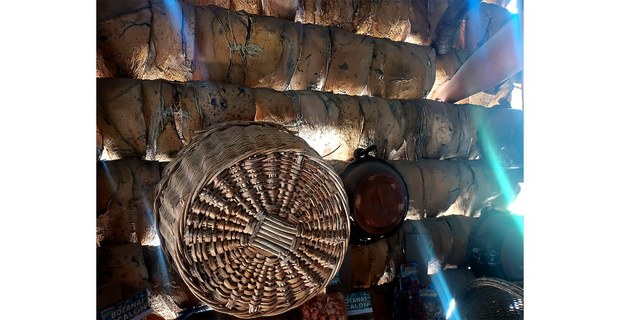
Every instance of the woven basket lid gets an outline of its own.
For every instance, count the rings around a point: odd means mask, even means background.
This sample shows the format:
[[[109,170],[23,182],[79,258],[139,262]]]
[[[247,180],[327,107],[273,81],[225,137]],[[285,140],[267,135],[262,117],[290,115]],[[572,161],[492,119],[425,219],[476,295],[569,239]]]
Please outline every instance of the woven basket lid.
[[[297,307],[323,290],[338,270],[343,260],[349,239],[348,205],[345,191],[338,176],[305,141],[278,125],[260,122],[237,121],[220,124],[195,135],[192,140],[165,169],[161,180],[157,187],[154,208],[163,248],[170,255],[175,267],[194,295],[215,310],[242,318],[276,315]]]

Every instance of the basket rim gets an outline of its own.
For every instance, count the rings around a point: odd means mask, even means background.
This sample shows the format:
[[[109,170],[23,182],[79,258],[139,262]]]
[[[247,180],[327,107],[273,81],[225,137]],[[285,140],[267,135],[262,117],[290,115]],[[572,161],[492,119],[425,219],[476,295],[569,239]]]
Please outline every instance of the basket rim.
[[[524,299],[524,291],[522,287],[517,285],[514,283],[504,280],[500,278],[488,277],[481,277],[473,280],[468,283],[462,291],[462,295],[463,295],[472,290],[486,287],[490,287],[502,290],[513,296],[517,298]]]
[[[200,292],[202,291],[193,286],[194,276],[182,266],[182,262],[189,262],[187,256],[183,254],[183,227],[192,205],[198,197],[204,186],[233,165],[260,154],[266,154],[280,152],[285,153],[290,152],[304,155],[304,161],[312,161],[314,165],[333,181],[338,182],[333,185],[340,192],[335,192],[336,196],[341,204],[344,216],[342,220],[344,234],[343,245],[344,251],[336,261],[330,275],[321,285],[314,290],[318,293],[324,291],[332,278],[338,273],[343,262],[350,239],[351,226],[348,217],[350,213],[345,189],[339,176],[331,165],[324,160],[304,139],[298,136],[292,131],[281,125],[267,122],[243,121],[230,121],[211,126],[206,130],[195,131],[195,134],[189,142],[164,169],[161,180],[156,187],[156,193],[153,207],[155,217],[154,222],[161,244],[165,248],[169,246],[163,236],[160,235],[159,228],[161,224],[161,216],[160,212],[162,192],[169,183],[174,170],[180,167],[183,160],[187,154],[191,153],[194,148],[190,147],[210,137],[213,133],[240,126],[244,127],[256,125],[262,127],[270,127],[292,135],[298,138],[303,145],[294,147],[281,147],[255,148],[237,156],[227,159],[227,165],[222,165],[215,171],[201,177],[195,185],[191,187],[190,192],[182,195],[182,206],[179,211],[178,225],[171,227],[178,229],[172,241],[177,243],[174,245],[173,261],[175,269],[193,294],[203,302],[215,310],[241,318],[253,318],[257,316],[271,316],[284,313],[303,304],[315,295],[308,295],[285,308],[279,308],[266,312],[250,313],[246,311],[242,313],[218,304],[211,305],[208,301],[212,301]],[[169,255],[171,254],[166,248],[165,253]]]

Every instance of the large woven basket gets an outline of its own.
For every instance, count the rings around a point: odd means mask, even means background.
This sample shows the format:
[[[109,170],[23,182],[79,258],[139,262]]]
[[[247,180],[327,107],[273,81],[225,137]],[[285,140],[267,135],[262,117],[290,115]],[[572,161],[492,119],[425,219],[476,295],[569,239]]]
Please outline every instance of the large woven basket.
[[[221,124],[196,134],[192,140],[165,169],[161,180],[157,187],[155,202],[156,221],[164,250],[170,255],[175,267],[194,295],[215,310],[242,318],[276,315],[297,307],[323,290],[338,270],[344,258],[350,233],[347,198],[341,181],[336,173],[305,141],[278,125],[259,122],[238,121]]]
[[[513,283],[497,278],[482,277],[470,281],[457,297],[455,300],[455,308],[449,319],[472,320],[494,320],[498,319],[507,320],[521,320],[524,316],[524,300],[522,282],[517,282]]]

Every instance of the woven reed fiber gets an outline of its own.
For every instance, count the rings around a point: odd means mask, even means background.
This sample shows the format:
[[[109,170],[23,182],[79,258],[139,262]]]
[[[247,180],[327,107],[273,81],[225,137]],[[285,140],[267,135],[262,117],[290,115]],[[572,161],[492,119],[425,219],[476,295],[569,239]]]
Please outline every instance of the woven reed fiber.
[[[480,320],[513,319],[518,320],[523,319],[524,315],[523,288],[515,283],[508,282],[498,278],[481,277],[470,281],[455,301],[456,307],[450,319],[454,319],[457,312],[461,320]]]
[[[294,135],[281,126],[262,122],[236,121],[213,126],[207,131],[197,132],[192,140],[166,168],[158,186],[154,205],[156,221],[164,250],[170,255],[175,267],[194,295],[215,310],[242,318],[276,315],[297,307],[323,290],[338,270],[344,258],[350,233],[347,197],[338,175],[304,140]]]

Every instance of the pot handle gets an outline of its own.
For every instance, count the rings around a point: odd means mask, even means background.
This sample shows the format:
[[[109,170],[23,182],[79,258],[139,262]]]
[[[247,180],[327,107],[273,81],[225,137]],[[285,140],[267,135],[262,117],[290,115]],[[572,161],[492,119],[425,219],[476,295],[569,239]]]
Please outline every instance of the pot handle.
[[[364,149],[362,148],[357,148],[354,152],[354,161],[360,160],[361,158],[365,156],[368,156],[373,157],[368,154],[372,151],[377,151],[377,147],[376,145],[372,145]]]

